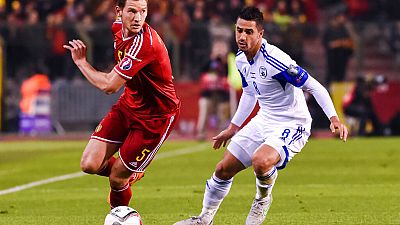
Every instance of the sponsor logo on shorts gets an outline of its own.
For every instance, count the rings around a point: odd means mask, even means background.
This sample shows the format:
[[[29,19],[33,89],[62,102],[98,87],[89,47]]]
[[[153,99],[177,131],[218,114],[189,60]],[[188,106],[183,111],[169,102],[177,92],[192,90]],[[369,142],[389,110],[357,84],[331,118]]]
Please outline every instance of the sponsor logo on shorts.
[[[128,163],[133,167],[137,167],[137,162],[135,161],[133,162]]]

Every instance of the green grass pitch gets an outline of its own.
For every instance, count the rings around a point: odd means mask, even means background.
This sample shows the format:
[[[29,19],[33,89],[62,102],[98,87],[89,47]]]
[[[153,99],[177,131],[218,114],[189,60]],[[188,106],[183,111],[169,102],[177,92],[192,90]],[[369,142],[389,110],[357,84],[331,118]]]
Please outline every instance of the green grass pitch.
[[[400,224],[400,138],[374,138],[368,139],[354,138],[345,143],[338,140],[320,140],[312,139],[300,153],[281,171],[273,192],[274,200],[265,224],[276,225],[288,224],[299,225],[356,225],[360,224],[379,225]],[[201,209],[205,180],[209,178],[217,162],[221,159],[223,152],[211,150],[211,143],[188,141],[167,141],[161,149],[156,159],[148,169],[144,178],[133,186],[133,198],[130,204],[142,214],[144,225],[170,225],[191,215],[197,215]],[[0,195],[0,225],[102,225],[109,208],[106,201],[109,189],[107,178],[91,175],[85,175],[74,178],[33,187],[19,191]],[[20,142],[0,142],[0,192],[18,186],[68,174],[79,172],[79,160],[87,141],[24,141]],[[255,180],[251,170],[246,170],[236,176],[230,193],[223,203],[214,221],[215,225],[235,225],[244,223],[255,192]]]

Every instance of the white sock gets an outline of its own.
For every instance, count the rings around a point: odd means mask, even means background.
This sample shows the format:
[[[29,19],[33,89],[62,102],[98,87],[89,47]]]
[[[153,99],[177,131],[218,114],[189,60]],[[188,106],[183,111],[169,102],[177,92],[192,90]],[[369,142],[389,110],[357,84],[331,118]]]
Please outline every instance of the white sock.
[[[255,198],[259,200],[264,198],[270,195],[272,191],[274,185],[278,175],[278,172],[275,166],[272,169],[263,175],[259,176],[260,175],[256,175],[256,190],[257,188],[256,196]]]
[[[204,195],[202,212],[201,212],[200,216],[206,213],[211,215],[211,221],[214,216],[224,198],[229,192],[232,185],[233,178],[232,178],[228,180],[223,180],[216,177],[214,173],[210,179],[206,181],[206,186]]]

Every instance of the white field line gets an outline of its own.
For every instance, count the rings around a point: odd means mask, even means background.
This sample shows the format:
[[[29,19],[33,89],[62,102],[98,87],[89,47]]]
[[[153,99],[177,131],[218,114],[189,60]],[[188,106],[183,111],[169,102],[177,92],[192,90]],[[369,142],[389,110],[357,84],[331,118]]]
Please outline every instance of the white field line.
[[[43,185],[60,181],[76,178],[81,177],[88,174],[86,174],[82,172],[75,172],[77,173],[73,173],[55,177],[50,178],[33,182],[22,185],[16,186],[15,187],[3,190],[0,190],[0,196],[20,191],[34,187]],[[201,151],[208,145],[208,143],[204,143],[202,144],[196,145],[192,147],[190,147],[179,149],[175,151],[168,152],[162,153],[157,154],[154,160],[156,160],[173,157],[174,156],[189,154]]]

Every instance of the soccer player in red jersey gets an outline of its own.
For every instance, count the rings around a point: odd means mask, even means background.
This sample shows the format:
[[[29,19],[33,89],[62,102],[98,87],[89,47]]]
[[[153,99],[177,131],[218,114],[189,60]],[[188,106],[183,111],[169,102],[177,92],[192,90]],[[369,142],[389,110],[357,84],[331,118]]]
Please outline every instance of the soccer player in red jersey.
[[[63,45],[66,49],[70,50],[73,61],[91,84],[108,94],[116,92],[125,84],[125,89],[118,101],[95,129],[83,153],[81,160],[81,167],[84,172],[109,177],[111,190],[109,196],[110,206],[115,207],[129,204],[132,194],[130,185],[142,177],[146,168],[150,163],[175,124],[179,112],[180,102],[176,94],[169,57],[165,45],[155,30],[148,25],[145,21],[147,14],[147,0],[117,0],[116,12],[119,19],[115,21],[112,28],[114,36],[114,57],[118,64],[108,73],[97,71],[86,60],[86,45],[80,40],[69,41],[69,45]],[[112,156],[119,150],[119,157]]]

